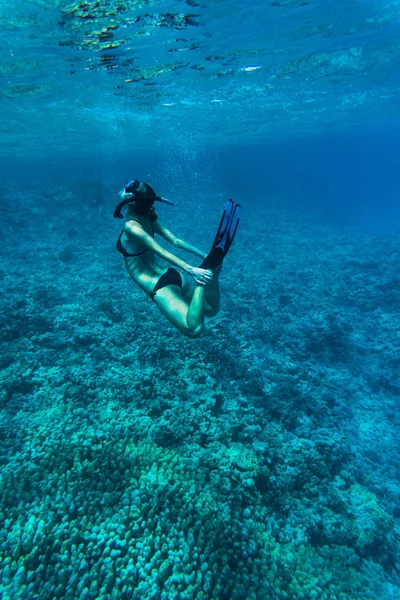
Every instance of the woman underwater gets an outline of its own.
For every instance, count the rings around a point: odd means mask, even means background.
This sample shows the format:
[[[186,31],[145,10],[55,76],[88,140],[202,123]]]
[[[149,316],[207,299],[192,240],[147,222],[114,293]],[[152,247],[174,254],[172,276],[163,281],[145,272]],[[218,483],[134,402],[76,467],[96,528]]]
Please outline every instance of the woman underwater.
[[[120,194],[121,201],[114,211],[114,218],[124,218],[121,209],[127,205],[126,221],[116,245],[118,251],[123,255],[127,271],[135,282],[154,302],[171,323],[183,334],[190,337],[198,337],[201,333],[205,316],[211,317],[217,315],[220,306],[219,275],[223,259],[232,244],[239,222],[240,207],[229,200],[225,208],[215,240],[210,252],[207,256],[195,247],[178,238],[161,224],[154,209],[154,201],[171,203],[157,195],[147,183],[136,180],[130,180]],[[194,267],[163,248],[154,238],[156,233],[174,246],[187,251],[204,260],[199,267]],[[191,276],[196,285],[188,278],[183,276],[174,268],[163,267],[156,261],[157,256]]]

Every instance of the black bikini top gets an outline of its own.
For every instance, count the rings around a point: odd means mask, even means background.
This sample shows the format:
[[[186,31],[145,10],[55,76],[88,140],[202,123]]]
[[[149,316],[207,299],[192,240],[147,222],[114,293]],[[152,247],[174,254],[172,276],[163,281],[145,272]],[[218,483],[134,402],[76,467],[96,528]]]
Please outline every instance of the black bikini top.
[[[138,253],[132,254],[128,253],[123,247],[121,242],[121,238],[124,232],[124,230],[122,230],[120,234],[116,243],[116,247],[118,251],[119,252],[125,257],[136,257],[142,255],[148,251],[148,249],[146,249]],[[152,230],[151,236],[154,238],[154,228],[151,224]],[[141,224],[139,220],[135,219],[128,219],[134,221],[135,221]]]

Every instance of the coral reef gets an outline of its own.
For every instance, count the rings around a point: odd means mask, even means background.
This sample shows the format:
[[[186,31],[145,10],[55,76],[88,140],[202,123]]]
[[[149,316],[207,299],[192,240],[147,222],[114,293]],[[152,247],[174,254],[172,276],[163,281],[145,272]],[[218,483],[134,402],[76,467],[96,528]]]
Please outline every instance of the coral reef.
[[[400,598],[399,575],[400,464],[398,457],[398,402],[399,386],[398,241],[393,238],[367,235],[353,228],[291,211],[258,211],[251,232],[243,228],[222,272],[222,310],[198,340],[183,339],[130,282],[110,234],[93,239],[93,230],[110,231],[110,220],[101,211],[83,220],[79,202],[65,203],[67,192],[55,186],[24,191],[24,222],[11,213],[1,224],[3,254],[0,308],[0,483],[0,596],[5,599],[195,600],[383,600]],[[206,223],[201,223],[193,244],[210,237]],[[18,190],[4,191],[6,213],[8,193],[12,194],[14,206]],[[84,197],[84,185],[68,191]],[[63,228],[56,225],[63,210]],[[183,220],[178,227],[189,232]]]

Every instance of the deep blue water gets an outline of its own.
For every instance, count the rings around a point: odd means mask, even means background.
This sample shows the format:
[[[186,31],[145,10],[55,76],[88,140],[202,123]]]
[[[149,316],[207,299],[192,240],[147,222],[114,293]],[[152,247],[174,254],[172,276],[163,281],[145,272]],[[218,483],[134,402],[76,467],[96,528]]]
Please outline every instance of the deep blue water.
[[[292,207],[322,213],[328,213],[347,219],[365,231],[398,235],[400,231],[400,128],[367,127],[360,131],[314,136],[310,139],[280,142],[246,143],[232,147],[205,147],[195,161],[189,159],[176,148],[172,155],[161,150],[115,154],[111,157],[97,154],[85,159],[68,156],[49,156],[44,159],[4,160],[2,168],[2,184],[10,185],[18,182],[20,189],[31,182],[47,184],[99,180],[117,190],[132,176],[159,182],[168,195],[180,187],[184,204],[189,204],[191,190],[221,193],[227,195],[236,195],[247,208],[258,206]],[[179,164],[179,173],[175,172],[175,164]],[[204,202],[213,202],[211,197]]]

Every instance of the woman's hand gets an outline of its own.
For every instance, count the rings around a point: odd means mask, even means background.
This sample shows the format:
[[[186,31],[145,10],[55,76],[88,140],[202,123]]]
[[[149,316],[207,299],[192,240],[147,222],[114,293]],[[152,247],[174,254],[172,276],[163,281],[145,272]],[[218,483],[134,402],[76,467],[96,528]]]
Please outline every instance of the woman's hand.
[[[211,270],[201,269],[203,268],[190,267],[188,273],[192,276],[196,283],[197,284],[201,286],[204,286],[211,282],[213,277],[213,274]]]

